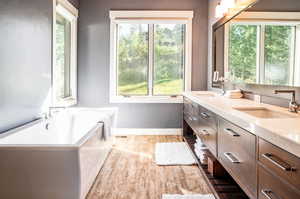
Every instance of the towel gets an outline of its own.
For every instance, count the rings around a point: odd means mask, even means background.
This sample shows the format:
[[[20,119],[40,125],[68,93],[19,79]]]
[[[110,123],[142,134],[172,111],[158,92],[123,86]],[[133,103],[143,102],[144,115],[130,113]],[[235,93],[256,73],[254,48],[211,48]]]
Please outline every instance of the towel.
[[[231,99],[238,99],[243,97],[243,95],[241,91],[242,90],[230,90],[226,91],[226,92],[224,96]]]
[[[194,145],[194,147],[200,150],[207,149],[207,147],[202,143],[197,143],[197,141]]]

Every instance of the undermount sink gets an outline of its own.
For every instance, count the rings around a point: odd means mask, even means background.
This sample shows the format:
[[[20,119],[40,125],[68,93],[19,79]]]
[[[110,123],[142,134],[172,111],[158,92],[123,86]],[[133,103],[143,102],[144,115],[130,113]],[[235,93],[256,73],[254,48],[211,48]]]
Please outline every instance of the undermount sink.
[[[237,110],[245,113],[255,117],[267,119],[274,119],[278,118],[280,119],[289,118],[293,118],[298,117],[291,114],[285,113],[280,112],[271,110],[263,107],[237,107],[233,109],[235,109]]]

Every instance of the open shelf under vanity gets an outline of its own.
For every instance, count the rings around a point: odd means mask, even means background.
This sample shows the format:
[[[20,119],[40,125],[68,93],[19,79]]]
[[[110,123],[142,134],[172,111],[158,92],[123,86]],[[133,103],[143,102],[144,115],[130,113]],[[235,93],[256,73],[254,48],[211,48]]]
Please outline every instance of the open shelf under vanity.
[[[196,160],[198,167],[200,171],[213,193],[216,198],[217,199],[249,199],[249,198],[232,178],[224,169],[225,172],[223,177],[215,177],[209,173],[207,165],[203,165],[198,158],[195,153],[194,149],[194,145],[196,142],[196,134],[195,136],[193,132],[191,129],[187,132],[185,132],[183,137],[193,155]],[[205,150],[205,153],[210,157],[214,158],[214,157],[209,150]]]

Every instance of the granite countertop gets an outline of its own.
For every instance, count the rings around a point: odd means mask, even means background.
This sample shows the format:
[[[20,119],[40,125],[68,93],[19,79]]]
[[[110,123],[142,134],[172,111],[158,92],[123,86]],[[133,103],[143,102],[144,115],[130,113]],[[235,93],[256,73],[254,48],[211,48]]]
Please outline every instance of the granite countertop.
[[[275,145],[291,153],[300,158],[300,114],[290,112],[285,108],[280,107],[267,104],[260,103],[250,100],[242,98],[243,99],[230,99],[219,95],[213,92],[207,91],[194,91],[190,92],[186,92],[182,95],[199,104],[227,120],[248,131],[253,134],[258,136]],[[246,109],[249,108],[256,108],[254,109],[264,108],[273,111],[277,114],[284,116],[282,117],[269,118],[257,117],[238,110],[240,108]]]

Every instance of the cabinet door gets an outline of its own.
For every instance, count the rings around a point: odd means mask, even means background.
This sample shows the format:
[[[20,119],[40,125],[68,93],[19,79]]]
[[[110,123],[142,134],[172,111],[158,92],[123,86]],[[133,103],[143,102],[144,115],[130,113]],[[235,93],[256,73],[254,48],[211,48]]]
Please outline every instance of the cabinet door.
[[[218,154],[219,160],[224,167],[231,175],[241,187],[250,198],[256,198],[257,183],[256,160],[255,156],[256,152],[256,137],[250,133],[242,129],[223,119],[219,119],[218,145]]]

